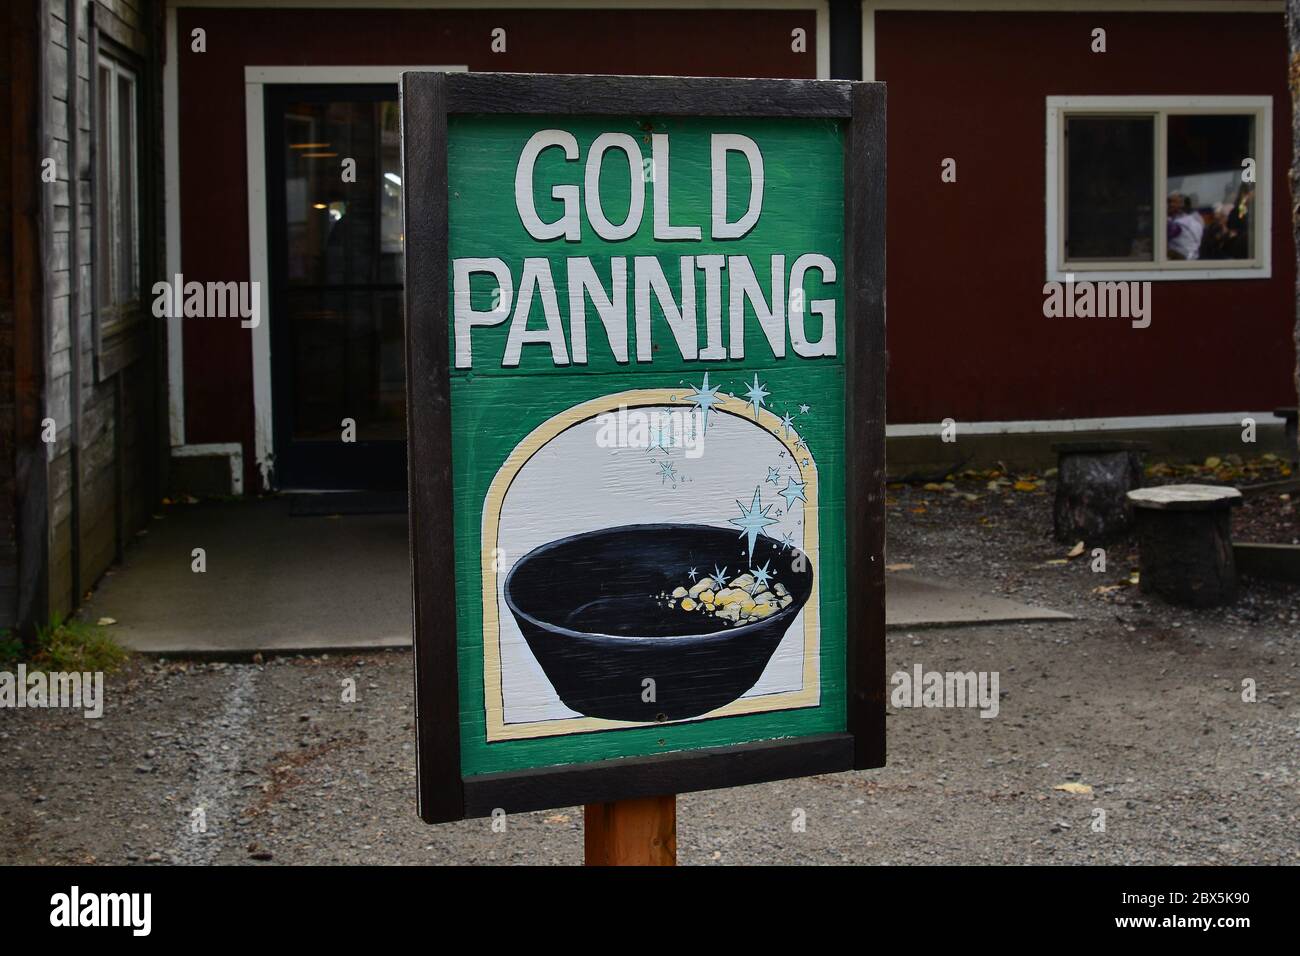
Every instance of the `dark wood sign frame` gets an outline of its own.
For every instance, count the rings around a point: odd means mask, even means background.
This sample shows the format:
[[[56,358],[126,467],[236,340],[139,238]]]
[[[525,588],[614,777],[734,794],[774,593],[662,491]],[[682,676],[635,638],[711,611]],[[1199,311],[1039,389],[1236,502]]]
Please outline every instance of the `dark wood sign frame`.
[[[839,81],[407,72],[400,86],[405,216],[407,403],[419,814],[429,824],[489,815],[496,807],[513,812],[744,785],[792,777],[883,766],[885,755],[884,585],[885,281],[885,85]],[[846,421],[847,724],[844,732],[575,765],[461,777],[456,602],[447,598],[455,580],[454,541],[444,530],[452,526],[447,134],[448,114],[521,114],[828,118],[846,121],[844,246]]]

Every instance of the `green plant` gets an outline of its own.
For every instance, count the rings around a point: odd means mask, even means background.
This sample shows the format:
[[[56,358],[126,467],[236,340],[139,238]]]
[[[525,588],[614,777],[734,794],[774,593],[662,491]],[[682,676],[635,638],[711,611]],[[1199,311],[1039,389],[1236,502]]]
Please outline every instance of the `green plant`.
[[[56,615],[47,627],[38,628],[36,654],[28,663],[48,671],[112,672],[119,668],[128,657],[128,652],[114,641],[104,628],[76,619],[63,620]]]
[[[20,639],[7,630],[0,630],[0,665],[5,665],[21,660],[23,653],[23,646]]]

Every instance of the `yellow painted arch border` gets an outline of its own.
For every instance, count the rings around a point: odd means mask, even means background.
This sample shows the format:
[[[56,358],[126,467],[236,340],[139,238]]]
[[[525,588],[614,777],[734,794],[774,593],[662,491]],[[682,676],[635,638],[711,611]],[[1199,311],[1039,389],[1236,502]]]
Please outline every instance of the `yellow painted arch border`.
[[[525,437],[508,456],[493,479],[484,500],[481,551],[484,560],[482,577],[484,693],[487,743],[647,726],[660,724],[617,721],[586,716],[508,724],[504,720],[501,657],[501,610],[496,561],[491,559],[499,545],[500,515],[507,491],[520,470],[535,453],[566,430],[603,413],[635,407],[688,405],[679,389],[630,389],[583,402],[545,421]],[[815,568],[812,592],[803,611],[803,676],[800,690],[740,699],[706,714],[680,722],[694,721],[816,706],[820,703],[820,569]],[[781,419],[768,409],[761,409],[756,424],[779,440],[791,454],[804,483],[803,552],[817,559],[819,553],[817,465],[810,450],[803,445],[801,459],[798,433],[792,429],[783,437]],[[751,404],[736,397],[719,395],[721,401],[711,410],[754,421]]]

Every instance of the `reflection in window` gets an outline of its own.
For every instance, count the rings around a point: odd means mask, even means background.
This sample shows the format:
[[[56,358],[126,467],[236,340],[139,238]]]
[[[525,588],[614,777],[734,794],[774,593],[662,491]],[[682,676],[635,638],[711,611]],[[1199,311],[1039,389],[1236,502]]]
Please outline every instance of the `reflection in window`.
[[[1187,260],[1252,259],[1254,255],[1253,203],[1255,184],[1243,181],[1243,159],[1254,155],[1254,116],[1245,115],[1175,115],[1168,116],[1167,137],[1167,243],[1169,259]]]
[[[1185,107],[1172,98],[1105,97],[1091,107],[1084,96],[1063,104],[1054,135],[1059,137],[1055,173],[1061,186],[1048,200],[1060,204],[1059,233],[1053,237],[1057,266],[1078,271],[1156,269],[1173,273],[1193,262],[1201,270],[1234,265],[1265,266],[1256,184],[1267,184],[1267,145],[1261,139],[1268,101],[1196,108],[1191,100]]]
[[[393,101],[306,101],[289,105],[286,115],[286,182],[289,278],[292,285],[318,286],[324,284],[402,283],[402,203],[398,104]],[[356,160],[355,182],[344,181],[341,174],[343,157]]]

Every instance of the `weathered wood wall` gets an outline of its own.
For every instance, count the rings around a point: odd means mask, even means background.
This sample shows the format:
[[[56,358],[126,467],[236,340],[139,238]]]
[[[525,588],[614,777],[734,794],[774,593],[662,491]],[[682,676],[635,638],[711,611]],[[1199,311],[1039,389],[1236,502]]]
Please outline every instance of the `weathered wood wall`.
[[[42,153],[43,115],[38,102],[45,62],[43,55],[43,0],[15,0],[0,13],[0,103],[0,215],[4,224],[0,231],[0,628],[31,637],[37,609],[46,613],[45,558],[48,549],[46,511],[46,474],[44,448],[39,441],[44,371],[44,286],[42,269],[45,253],[38,160]]]
[[[14,215],[13,178],[14,124],[23,118],[11,107],[15,105],[13,47],[16,37],[12,18],[21,15],[23,4],[16,3],[4,14],[5,42],[0,43],[0,116],[0,185],[0,291],[0,433],[6,440],[0,443],[3,452],[0,456],[0,629],[12,628],[16,622],[17,583],[17,544],[16,540],[15,459],[12,445],[7,439],[14,434],[15,423],[14,362],[13,336],[15,315],[14,288],[14,234],[11,225]]]
[[[49,613],[65,614],[79,603],[84,593],[121,553],[129,536],[147,520],[157,489],[157,380],[160,331],[149,310],[149,288],[161,271],[161,34],[158,5],[152,0],[43,0],[48,18],[47,68],[44,95],[48,154],[56,160],[58,181],[47,188],[45,218],[50,242],[45,271],[47,303],[46,415],[55,420],[57,439],[50,449],[48,466],[49,574]],[[99,51],[108,51],[135,71],[138,83],[137,129],[141,295],[138,313],[110,324],[101,316],[97,327],[93,256],[95,248],[94,117],[91,75]]]

